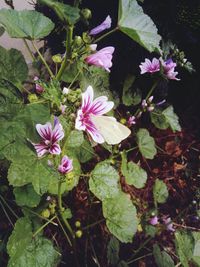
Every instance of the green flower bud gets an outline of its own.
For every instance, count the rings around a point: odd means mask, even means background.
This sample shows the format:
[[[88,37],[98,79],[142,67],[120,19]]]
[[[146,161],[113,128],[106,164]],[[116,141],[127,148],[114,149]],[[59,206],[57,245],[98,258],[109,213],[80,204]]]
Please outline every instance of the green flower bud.
[[[89,20],[87,19],[91,19],[92,15],[91,10],[87,8],[81,10],[81,15],[85,18],[83,19]]]
[[[77,238],[81,238],[83,234],[84,233],[80,230],[79,230],[75,232],[75,234]]]
[[[125,124],[126,123],[126,119],[125,118],[121,118],[120,121],[120,123]]]
[[[45,218],[49,218],[50,217],[50,213],[49,209],[44,209],[41,214],[41,216]]]
[[[74,40],[74,44],[77,46],[80,46],[83,42],[82,38],[80,37],[82,36],[75,36]]]
[[[62,58],[60,54],[55,54],[57,55],[52,56],[52,59],[54,63],[61,63],[62,62]]]
[[[38,100],[38,98],[36,94],[29,94],[28,97],[29,102],[32,103],[39,101]]]
[[[80,221],[76,221],[75,224],[76,227],[79,228],[81,227],[81,222]]]

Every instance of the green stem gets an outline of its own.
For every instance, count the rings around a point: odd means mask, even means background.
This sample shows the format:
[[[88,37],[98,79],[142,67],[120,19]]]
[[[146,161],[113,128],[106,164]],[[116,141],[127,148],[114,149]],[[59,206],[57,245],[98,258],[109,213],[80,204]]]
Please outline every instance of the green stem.
[[[152,237],[150,237],[144,241],[142,245],[141,243],[141,246],[135,251],[133,255],[129,260],[128,262],[129,262],[133,259],[134,259],[135,256],[144,248],[147,243],[150,243],[148,242],[152,240]]]
[[[8,205],[4,198],[0,195],[0,197],[3,202],[7,207],[10,211],[16,218],[17,220],[19,218],[12,208]]]
[[[149,91],[145,99],[145,100],[149,100],[148,99],[152,94],[157,85],[159,81],[157,80],[156,80]],[[141,108],[138,108],[134,115],[136,117],[139,113],[141,110]]]
[[[117,31],[118,29],[118,27],[117,27],[112,30],[104,34],[92,42],[95,43],[96,43],[108,36],[113,33]]]
[[[74,0],[74,7],[78,7],[80,2],[80,0]]]
[[[152,253],[148,253],[148,254],[142,256],[127,262],[128,266],[129,265],[132,263],[147,257],[150,256],[154,255]]]
[[[58,202],[59,212],[64,223],[71,235],[74,240],[75,237],[73,231],[71,227],[68,222],[63,215],[64,207],[63,209],[62,202],[62,196],[61,189],[62,181],[59,181],[58,184]]]
[[[69,60],[71,56],[71,48],[73,33],[73,26],[68,26],[67,30],[66,43],[66,47],[65,56],[60,68],[56,76],[56,79],[59,81],[61,78],[63,73],[67,66],[69,62]]]
[[[53,73],[49,67],[46,61],[43,56],[40,52],[36,45],[35,45],[33,41],[32,40],[32,44],[34,48],[38,54],[41,60],[45,66],[47,70],[48,71],[50,76],[52,77],[50,78],[54,78],[54,74]]]
[[[33,238],[39,233],[50,223],[56,218],[56,215],[53,217],[47,222],[43,225],[33,234]]]
[[[57,215],[57,219],[60,226],[63,231],[64,234],[66,238],[69,243],[69,244],[72,248],[72,243],[64,228],[58,216]]]
[[[74,82],[75,82],[81,71],[79,70],[77,73],[68,87],[68,89],[70,89]]]
[[[138,146],[136,146],[134,147],[127,150],[126,149],[126,153],[127,153],[134,150],[138,148]]]
[[[0,204],[2,208],[2,209],[4,212],[8,220],[14,229],[14,226],[9,216],[2,203],[1,202],[0,200]]]
[[[104,217],[103,219],[102,219],[98,221],[88,225],[82,228],[83,231],[88,229],[89,228],[93,227],[99,224],[100,224],[100,223],[105,221]]]
[[[37,60],[36,59],[29,46],[28,43],[24,38],[23,40],[24,44],[27,50],[33,61]]]

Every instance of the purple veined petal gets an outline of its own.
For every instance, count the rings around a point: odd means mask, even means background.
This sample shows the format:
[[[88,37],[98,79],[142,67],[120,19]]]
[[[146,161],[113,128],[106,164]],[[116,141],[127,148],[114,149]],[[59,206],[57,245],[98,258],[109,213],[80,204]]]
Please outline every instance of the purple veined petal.
[[[62,126],[59,121],[57,117],[55,117],[54,124],[54,128],[52,132],[52,144],[53,144],[63,139],[64,135],[64,131]]]
[[[88,123],[86,127],[86,130],[95,142],[100,144],[105,142],[104,138],[103,137],[97,129],[91,120],[89,121],[88,122]]]
[[[89,33],[89,35],[96,35],[105,30],[110,28],[111,26],[111,21],[112,23],[111,19],[112,18],[108,15],[104,21],[99,25],[91,30]]]
[[[54,143],[54,145],[53,143],[49,149],[49,153],[55,155],[59,155],[61,153],[61,149],[59,145],[60,144]]]
[[[145,62],[142,62],[139,67],[140,67],[141,71],[140,74],[148,73],[152,73],[160,71],[160,63],[159,59],[153,58],[152,62],[147,58],[145,58]]]
[[[82,131],[86,130],[86,127],[83,122],[84,118],[84,116],[82,110],[83,109],[79,109],[77,113],[77,115],[75,123],[75,128],[78,130],[84,130]]]
[[[69,173],[69,172],[73,170],[73,166],[72,164],[73,160],[69,159],[66,155],[62,158],[61,163],[58,168],[58,171],[63,174]]]
[[[92,86],[88,86],[86,90],[82,95],[82,109],[84,113],[85,111],[89,110],[90,107],[93,101],[93,99],[94,95]]]
[[[52,126],[50,122],[47,122],[47,123],[43,125],[41,124],[36,124],[36,129],[38,133],[42,138],[44,140],[51,140],[52,132]]]
[[[48,148],[45,144],[41,143],[36,144],[32,143],[37,153],[38,157],[41,157],[48,152]]]
[[[93,101],[92,107],[91,105],[90,112],[94,115],[102,115],[110,111],[114,106],[114,102],[110,101],[107,101],[107,97],[106,96],[102,96],[97,98]]]

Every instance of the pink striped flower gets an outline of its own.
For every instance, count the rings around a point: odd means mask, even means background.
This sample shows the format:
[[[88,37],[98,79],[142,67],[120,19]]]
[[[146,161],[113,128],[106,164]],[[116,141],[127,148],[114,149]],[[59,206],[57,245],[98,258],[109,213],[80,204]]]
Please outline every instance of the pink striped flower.
[[[44,88],[39,84],[36,82],[40,79],[36,76],[34,78],[35,83],[36,81],[35,89],[38,94],[42,94],[44,92]]]
[[[48,153],[56,155],[58,155],[61,153],[61,149],[58,143],[59,141],[63,139],[64,135],[63,127],[62,126],[59,121],[57,117],[55,117],[54,121],[54,125],[53,130],[50,121],[43,125],[41,124],[36,124],[36,129],[38,133],[41,137],[42,138],[41,142],[37,144],[33,143],[32,143],[34,146],[36,150],[38,157],[42,157],[44,154]]]
[[[72,161],[74,160],[69,159],[66,155],[62,158],[61,163],[58,168],[58,171],[62,174],[66,174],[73,170],[73,169]]]
[[[81,109],[78,110],[75,126],[76,130],[82,130],[88,132],[89,134],[96,143],[102,143],[105,141],[99,130],[97,128],[92,120],[94,116],[100,116],[108,112],[113,108],[114,104],[112,101],[106,101],[108,100],[106,96],[102,96],[97,98],[93,100],[94,96],[93,89],[90,85],[82,95],[82,104]]]
[[[162,62],[162,66],[163,68],[164,74],[168,79],[175,80],[181,80],[179,79],[175,76],[179,73],[177,72],[175,72],[176,63],[172,61],[174,60],[170,59],[166,60],[168,61],[160,61]]]
[[[112,67],[112,55],[114,52],[115,48],[111,46],[108,46],[86,57],[85,60],[89,65],[94,65],[98,67],[104,68],[106,71],[110,72],[110,68]]]
[[[140,67],[141,71],[140,73],[142,74],[147,73],[152,73],[160,71],[160,63],[159,59],[153,58],[152,62],[148,59],[146,57],[145,62],[142,62],[139,67]]]
[[[112,20],[111,22],[111,17],[108,15],[104,21],[99,25],[91,30],[89,33],[89,35],[96,35],[105,30],[110,28],[111,26]]]

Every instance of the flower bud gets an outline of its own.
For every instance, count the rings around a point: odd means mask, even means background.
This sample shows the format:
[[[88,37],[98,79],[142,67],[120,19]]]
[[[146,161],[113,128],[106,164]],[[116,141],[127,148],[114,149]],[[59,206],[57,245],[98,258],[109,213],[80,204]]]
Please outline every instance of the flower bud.
[[[79,230],[75,232],[75,234],[77,238],[81,238],[83,234],[84,233],[80,230]]]
[[[74,40],[74,44],[77,46],[80,46],[83,42],[82,38],[80,37],[82,36],[75,36]]]
[[[36,94],[29,94],[28,97],[29,102],[32,103],[39,101],[38,100],[38,98]]]
[[[41,216],[45,218],[49,218],[50,217],[50,213],[49,209],[44,209],[41,214]]]
[[[89,20],[87,19],[91,19],[92,15],[91,10],[87,8],[81,10],[81,15],[82,15],[84,19]]]
[[[75,224],[76,227],[79,228],[81,227],[81,222],[80,221],[76,221]]]
[[[60,54],[55,54],[57,55],[52,56],[52,59],[54,63],[61,63],[62,62],[62,58]]]
[[[120,121],[121,124],[125,124],[126,123],[126,119],[125,118],[121,118]]]

